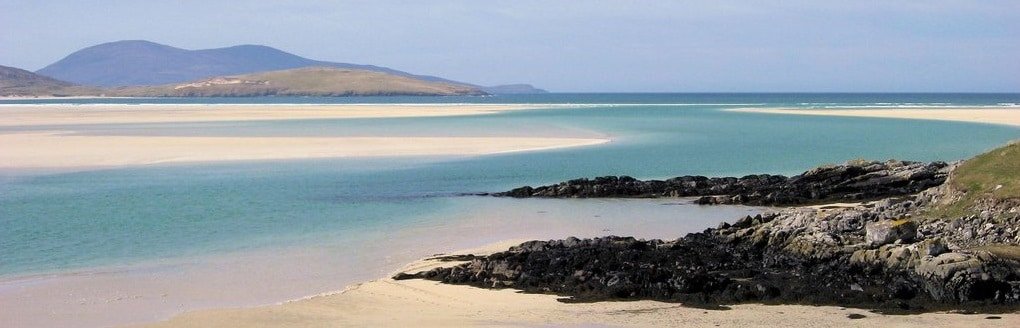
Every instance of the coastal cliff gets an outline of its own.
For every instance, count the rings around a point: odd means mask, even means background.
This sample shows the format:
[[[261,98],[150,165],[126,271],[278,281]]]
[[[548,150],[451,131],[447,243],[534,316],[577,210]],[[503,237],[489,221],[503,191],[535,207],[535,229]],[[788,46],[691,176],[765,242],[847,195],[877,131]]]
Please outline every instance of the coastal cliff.
[[[482,257],[462,256],[455,259],[470,261],[456,266],[398,275],[394,279],[419,278],[486,288],[507,288],[569,296],[568,301],[587,301],[649,299],[712,307],[742,303],[833,305],[866,308],[888,313],[952,310],[1006,313],[1020,308],[1020,197],[1016,194],[1020,173],[1015,167],[1020,161],[1020,145],[1013,144],[960,164],[893,162],[885,164],[854,163],[809,171],[797,177],[756,176],[735,181],[768,181],[762,184],[749,184],[783,197],[753,196],[755,188],[717,187],[736,194],[710,194],[744,203],[771,204],[854,200],[878,197],[882,198],[849,206],[792,207],[738,220],[670,241],[614,237],[526,242],[507,251]],[[603,179],[601,184],[569,183],[565,186],[589,186],[560,195],[661,195],[664,187],[633,193],[627,189],[608,191],[591,186],[620,185]],[[812,193],[792,186],[815,186],[832,192]],[[650,184],[629,179],[624,185],[645,186]],[[861,174],[820,174],[824,172],[851,172],[859,170]],[[805,184],[796,181],[825,181],[825,185]],[[692,181],[734,181],[697,178]]]

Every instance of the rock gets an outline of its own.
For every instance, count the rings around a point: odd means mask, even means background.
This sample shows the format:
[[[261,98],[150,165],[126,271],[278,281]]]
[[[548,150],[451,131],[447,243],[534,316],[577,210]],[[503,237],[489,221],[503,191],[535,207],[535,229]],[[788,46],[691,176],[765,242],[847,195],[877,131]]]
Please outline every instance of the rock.
[[[878,246],[894,242],[898,240],[907,241],[911,241],[916,236],[917,230],[917,225],[914,221],[907,219],[901,219],[899,220],[885,220],[869,223],[865,226],[866,232],[866,242],[873,246]]]
[[[727,204],[771,205],[790,205],[832,202],[851,202],[912,194],[943,183],[947,175],[946,169],[949,165],[943,162],[921,163],[915,162],[889,161],[885,162],[856,162],[813,169],[793,177],[774,175],[750,175],[742,177],[730,177],[712,178],[701,176],[682,176],[664,180],[640,180],[627,176],[607,176],[590,179],[575,179],[557,184],[533,188],[528,186],[490,195],[522,198],[529,197],[574,198],[635,197],[639,198],[662,197],[699,197],[693,202],[704,205]]]
[[[1013,259],[1001,258],[984,251],[953,251],[961,248],[1014,242],[1020,232],[1020,215],[995,209],[995,220],[976,217],[931,220],[895,219],[914,216],[941,196],[927,191],[918,195],[884,200],[870,204],[821,211],[807,208],[792,208],[754,216],[745,216],[731,223],[671,241],[643,240],[627,237],[612,237],[525,242],[505,252],[476,258],[468,264],[395,277],[400,279],[421,278],[488,288],[513,288],[530,292],[569,295],[573,301],[590,301],[610,299],[649,299],[709,305],[761,302],[850,306],[877,309],[929,311],[944,309],[986,309],[990,305],[1016,309],[1020,303],[1020,263]],[[695,179],[688,185],[707,186],[710,180]],[[973,238],[965,238],[964,231],[973,231]]]
[[[917,244],[917,250],[921,256],[936,256],[940,255],[949,251],[949,248],[941,238],[934,238],[930,239],[927,239]]]
[[[856,206],[832,208],[784,208],[775,212],[749,216],[671,241],[613,237],[525,242],[504,252],[464,259],[469,263],[412,274],[398,274],[395,279],[424,279],[489,288],[512,288],[535,293],[553,293],[570,297],[569,301],[650,299],[713,306],[753,302],[845,306],[886,311],[1017,311],[1020,305],[1020,202],[1001,202],[982,205],[987,214],[958,218],[925,218],[926,211],[941,200],[959,198],[942,187],[924,189],[945,180],[945,165],[891,161],[853,163],[815,169],[793,178],[764,175],[728,178],[682,177],[661,181],[642,181],[625,176],[573,180],[553,186],[519,188],[504,195],[519,194],[528,197],[597,197],[622,194],[628,197],[697,196],[706,204],[741,202],[752,204],[786,204],[824,200],[867,199],[883,195],[895,196]]]
[[[934,299],[941,301],[954,301],[961,302],[990,299],[1015,302],[1020,295],[1020,284],[1009,279],[1016,279],[1017,265],[1008,261],[1001,261],[989,253],[979,252],[970,254],[966,253],[953,252],[942,254],[929,260],[923,260],[916,270],[917,274],[925,280],[925,287]]]

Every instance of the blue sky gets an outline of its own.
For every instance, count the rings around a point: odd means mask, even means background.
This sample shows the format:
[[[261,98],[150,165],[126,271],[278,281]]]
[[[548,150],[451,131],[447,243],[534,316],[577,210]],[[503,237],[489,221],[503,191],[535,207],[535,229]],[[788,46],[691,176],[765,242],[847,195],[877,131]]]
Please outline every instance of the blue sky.
[[[313,1],[102,1],[84,0],[18,1],[0,0],[0,64],[36,70],[80,48],[105,42],[129,39],[143,39],[189,49],[213,48],[241,44],[264,44],[313,59],[378,65],[479,84],[528,83],[554,91],[683,92],[718,91],[839,91],[862,92],[947,91],[1020,92],[1020,1],[724,1]]]

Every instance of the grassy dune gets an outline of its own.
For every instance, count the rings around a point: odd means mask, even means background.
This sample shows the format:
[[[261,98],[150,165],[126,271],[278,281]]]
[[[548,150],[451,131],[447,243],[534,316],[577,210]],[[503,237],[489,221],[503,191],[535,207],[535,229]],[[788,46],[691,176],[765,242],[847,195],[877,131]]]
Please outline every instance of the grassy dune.
[[[979,209],[989,204],[997,204],[1005,202],[1020,202],[1020,142],[1015,142],[1008,145],[977,156],[966,161],[954,171],[949,180],[951,189],[962,193],[961,198],[935,209],[932,214],[945,217],[956,217],[976,214]]]

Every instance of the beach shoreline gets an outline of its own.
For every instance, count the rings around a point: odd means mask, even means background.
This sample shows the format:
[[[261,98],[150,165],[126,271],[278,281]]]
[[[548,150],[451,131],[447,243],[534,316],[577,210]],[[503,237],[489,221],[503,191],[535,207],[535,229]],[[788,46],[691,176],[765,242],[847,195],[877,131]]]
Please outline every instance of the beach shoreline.
[[[43,126],[56,129],[0,132],[0,169],[9,172],[27,171],[80,170],[172,163],[215,162],[233,161],[416,156],[477,156],[597,145],[609,142],[609,138],[509,136],[504,137],[446,136],[441,135],[417,137],[373,136],[345,137],[271,137],[263,136],[227,137],[102,135],[78,134],[75,126],[101,124],[122,124],[230,122],[306,119],[397,118],[495,114],[502,112],[543,108],[547,106],[519,105],[417,104],[405,105],[219,105],[182,105],[149,104],[139,105],[0,105],[0,127],[24,127]]]
[[[1014,107],[969,107],[962,106],[958,107],[898,107],[894,108],[882,107],[863,107],[824,109],[776,108],[749,108],[727,109],[726,111],[742,113],[777,114],[786,115],[832,116],[849,117],[930,120],[975,123],[994,124],[1020,127],[1020,108]]]
[[[0,104],[0,127],[44,125],[121,124],[134,123],[177,123],[278,120],[425,117],[478,115],[523,110],[555,108],[573,108],[567,105],[459,104],[251,104]]]
[[[879,325],[891,325],[899,327],[952,327],[977,324],[988,327],[1010,327],[1020,324],[1020,314],[1013,313],[990,316],[940,312],[908,315],[892,315],[873,313],[866,310],[831,306],[776,305],[746,304],[727,306],[725,310],[708,310],[685,306],[681,304],[646,300],[620,302],[564,303],[555,295],[520,293],[510,289],[495,290],[416,279],[400,280],[386,277],[352,285],[338,292],[326,293],[273,305],[250,308],[215,309],[187,312],[166,321],[141,325],[137,327],[198,327],[221,326],[270,327],[371,326],[402,326],[438,327],[447,326],[497,326],[590,325],[629,327],[662,326],[709,327],[727,326],[758,327],[790,326],[810,322],[819,327],[869,327]],[[394,273],[427,271],[433,268],[454,266],[464,261],[441,261],[431,256],[410,263]],[[523,241],[516,239],[488,244],[480,247],[452,252],[443,255],[485,255],[504,250]],[[402,315],[392,315],[398,309]]]
[[[0,134],[0,142],[5,150],[0,156],[0,170],[39,169],[48,170],[57,169],[74,170],[175,163],[333,158],[353,158],[419,156],[468,156],[502,154],[516,152],[550,150],[572,147],[592,146],[607,143],[610,139],[580,138],[497,137],[179,137],[157,136],[108,136],[74,135],[67,132],[40,132]]]
[[[641,324],[690,324],[696,326],[703,324],[707,326],[718,324],[721,322],[724,324],[745,324],[748,322],[732,321],[726,321],[727,314],[720,311],[722,317],[714,316],[717,312],[712,312],[707,316],[699,309],[677,308],[676,304],[651,302],[646,304],[644,303],[632,303],[639,305],[635,307],[614,307],[620,304],[609,304],[608,307],[601,307],[606,304],[598,305],[587,305],[580,307],[573,307],[573,309],[562,308],[557,304],[563,304],[552,299],[548,299],[548,295],[534,295],[539,297],[532,299],[530,296],[517,294],[510,291],[500,291],[508,297],[505,301],[516,304],[523,296],[529,296],[522,299],[524,300],[533,300],[539,304],[549,305],[549,311],[560,311],[552,314],[544,313],[550,316],[561,315],[565,323],[571,323],[576,322],[580,324],[592,323],[587,321],[579,322],[575,319],[569,319],[573,317],[584,316],[590,313],[594,313],[592,320],[603,320],[593,322],[600,323],[604,322],[615,323],[623,319],[613,319],[615,315],[617,317],[626,314],[635,317],[643,317],[642,313],[654,313],[664,311],[674,311],[673,309],[685,309],[676,311],[681,311],[677,317],[673,318],[667,315],[658,319],[646,319],[651,321],[635,321]],[[756,316],[771,313],[774,309],[779,315],[793,313],[805,313],[800,317],[792,317],[798,320],[803,320],[812,316],[833,316],[831,324],[836,325],[845,324],[846,317],[840,317],[841,314],[845,315],[849,310],[838,308],[825,308],[818,312],[809,307],[796,307],[788,308],[782,307],[778,308],[772,307],[761,307],[740,305],[733,308],[738,311],[731,310],[729,313],[737,313],[741,311],[748,313],[747,316]],[[487,308],[485,304],[476,304],[463,307],[457,312],[465,316],[450,318],[426,318],[426,323],[437,325],[456,323],[460,323],[462,319],[475,320],[470,322],[476,322],[480,324],[517,325],[532,324],[547,324],[559,321],[541,321],[539,318],[534,321],[507,321],[503,319],[482,318],[474,317],[471,313],[478,312],[480,308]],[[290,304],[299,303],[307,301],[320,301],[324,297],[328,298],[340,295],[353,295],[361,292],[365,292],[369,288],[379,287],[389,291],[387,285],[380,284],[394,284],[387,278],[374,280],[366,283],[358,283],[351,285],[347,285],[348,292],[337,294],[328,292],[326,296],[313,296],[309,298],[303,297],[296,301],[288,302],[278,306],[284,307]],[[397,289],[420,290],[426,290],[437,295],[446,295],[447,291],[447,287],[458,289],[469,289],[464,293],[473,293],[477,291],[488,293],[493,291],[480,290],[476,290],[470,287],[459,286],[437,285],[433,286],[431,282],[417,281],[398,282],[401,284],[406,284],[402,287],[398,286]],[[136,138],[133,136],[126,136],[80,135],[76,135],[72,134],[63,136],[59,138],[54,137],[54,134],[62,132],[43,132],[35,131],[36,135],[30,137],[35,138],[53,138],[58,139],[67,137],[72,139],[63,139],[63,143],[67,145],[74,144],[69,141],[79,140],[73,138],[85,138],[80,142],[91,143],[98,141],[104,141],[102,138]],[[206,137],[152,137],[147,136],[143,137],[138,137],[149,141],[158,140],[165,140],[163,139],[151,139],[154,138],[170,138],[174,139],[187,138],[196,138],[190,140],[204,144],[223,142],[232,146],[228,147],[221,145],[219,147],[224,148],[228,148],[236,146],[238,142],[249,141],[254,140],[247,138],[236,138],[239,139],[248,139],[246,140],[234,140],[229,138],[223,139],[202,139]],[[295,138],[291,139],[274,137],[264,140],[271,145],[275,143],[277,146],[276,151],[286,151],[279,147],[291,147],[295,142],[300,143],[300,138]],[[261,309],[274,313],[291,313],[289,308],[284,310],[276,306],[269,306],[267,310],[263,307],[251,309],[235,309],[237,315],[243,318],[247,318],[252,315],[246,310],[257,310]],[[356,320],[369,320],[359,322],[363,324],[379,324],[383,325],[392,324],[397,324],[384,320],[389,320],[389,318],[381,317],[375,318],[364,318]],[[592,142],[592,145],[607,142],[607,140],[591,138],[586,139],[576,138],[558,138],[561,139],[570,139],[568,140],[553,140],[551,141]],[[451,146],[450,139],[457,139],[452,137],[435,137],[434,144],[439,148]],[[144,165],[169,162],[173,163],[184,162],[191,162],[179,156],[174,158],[178,158],[176,162],[174,160],[150,162],[140,161],[133,165]],[[780,325],[794,323],[791,321],[781,321],[786,319],[780,318],[778,319],[769,319],[765,321],[769,325]],[[474,114],[463,114],[466,112],[472,112],[467,110],[459,112],[459,114],[445,113],[441,115],[471,115],[491,113],[494,112],[486,110],[481,110]],[[172,119],[176,119],[173,115],[165,116],[161,118],[152,118],[158,120],[154,122],[178,122]],[[341,144],[345,142],[352,143],[356,139],[336,140],[331,139],[346,139],[344,138],[311,138],[314,139],[330,139]],[[401,140],[401,138],[394,138],[389,140],[402,146],[409,144],[409,140]],[[478,142],[489,147],[495,145],[494,141],[490,140],[480,140],[479,138]],[[479,299],[486,299],[494,296],[487,296],[490,294],[470,294],[470,297],[479,297]],[[150,145],[144,144],[135,147],[135,151],[144,152]],[[524,310],[518,309],[513,311],[524,311],[531,313],[544,310],[525,307]],[[214,304],[213,306],[202,305],[189,308],[223,308],[223,306]],[[219,120],[231,121],[239,117],[226,116],[213,118]],[[324,147],[333,149],[338,148],[335,144],[329,145],[330,140],[317,140],[328,144]],[[480,154],[493,154],[500,153],[502,150],[490,149],[490,152],[484,152]],[[159,106],[157,105],[145,105],[140,109],[135,109],[133,106],[131,110],[146,111],[149,106]],[[510,149],[504,151],[526,151],[544,149],[542,148],[532,148],[530,149],[520,150]],[[924,319],[928,321],[923,321],[924,325],[930,325],[936,319]],[[511,312],[502,312],[508,316],[516,316],[521,313]],[[20,136],[22,132],[8,133],[7,136]],[[203,150],[199,153],[206,154],[214,153],[216,151],[207,150]],[[437,110],[429,107],[429,115],[436,114]],[[100,143],[91,145],[92,148],[102,147],[103,142],[98,142]],[[869,321],[863,320],[857,320],[851,322],[864,324]],[[305,156],[311,151],[306,150],[297,156]],[[506,140],[503,141],[526,141],[527,137],[522,139]],[[241,304],[235,306],[259,306],[259,304],[249,304],[247,305]],[[38,148],[50,148],[50,146],[40,146],[36,147],[28,147],[33,149]],[[415,151],[422,151],[421,147],[410,147]],[[377,309],[377,314],[382,315],[384,308]],[[723,320],[721,321],[698,321],[707,318],[713,320]],[[357,281],[367,281],[376,277],[374,276]],[[498,296],[498,302],[504,301],[504,296]],[[379,108],[393,107],[393,105],[381,105]],[[314,303],[315,307],[324,306],[323,303]],[[365,118],[360,116],[349,116],[349,118]],[[386,305],[391,311],[393,306],[399,306],[397,305]],[[348,300],[344,301],[336,301],[344,304],[349,304],[344,302],[351,302]],[[1014,322],[1016,321],[999,320],[998,322]],[[8,144],[0,140],[0,146]],[[448,238],[437,234],[436,238]],[[497,137],[492,139],[509,139],[507,138]],[[104,124],[102,120],[94,124]],[[421,300],[421,302],[429,303],[429,300]],[[231,316],[232,320],[242,320]],[[456,302],[447,299],[443,302]],[[201,108],[205,105],[199,105],[195,108]],[[266,119],[275,119],[268,115]],[[171,121],[159,121],[159,120],[171,119]],[[873,319],[870,313],[868,320]],[[547,142],[551,140],[543,140],[540,142]],[[325,315],[330,316],[335,315],[328,313]],[[534,138],[537,139],[551,139],[549,138]],[[113,114],[119,114],[119,112],[114,111]],[[172,315],[177,313],[170,313],[166,316]],[[309,323],[309,325],[314,325],[318,323]],[[90,106],[82,106],[82,108],[91,107]],[[269,104],[266,108],[274,106]],[[602,234],[610,234],[607,232],[602,232]],[[5,135],[0,134],[0,139]],[[361,115],[366,113],[359,113],[356,115]],[[398,115],[403,115],[408,113],[401,113]],[[667,320],[665,321],[654,321],[655,320]],[[54,289],[60,291],[59,287]],[[221,310],[210,310],[214,312]],[[559,146],[551,145],[554,148]],[[436,291],[431,288],[438,288]],[[459,290],[455,293],[462,293]],[[130,107],[133,105],[123,105]],[[530,140],[536,142],[540,140]],[[553,148],[543,148],[547,150]],[[566,235],[556,237],[566,237]],[[302,304],[302,309],[306,306]],[[963,321],[953,321],[958,323]],[[354,105],[358,107],[363,105]],[[241,119],[247,119],[242,116]],[[89,139],[91,138],[100,138],[98,139]],[[116,141],[125,141],[120,139]],[[115,140],[104,140],[106,141],[113,141]],[[223,154],[217,154],[218,157]],[[58,161],[63,159],[54,159]],[[187,318],[190,314],[184,316]],[[904,317],[895,317],[899,319]],[[620,323],[621,326],[626,323]],[[299,104],[294,106],[300,107]],[[407,117],[405,116],[396,116],[399,117]],[[392,152],[393,148],[388,151]],[[402,105],[395,107],[402,107]],[[689,310],[694,312],[687,312]],[[274,263],[270,261],[268,263]],[[854,313],[860,313],[859,311]],[[230,119],[225,118],[230,117]],[[513,137],[508,138],[513,139]]]
[[[699,230],[738,216],[757,213],[761,209],[742,206],[704,207],[693,205],[663,205],[661,200],[521,200],[485,197],[462,197],[455,212],[438,212],[427,216],[444,218],[442,222],[402,225],[395,229],[373,229],[357,236],[341,237],[330,234],[300,237],[296,242],[204,255],[173,256],[122,265],[115,262],[80,268],[48,270],[40,273],[12,276],[0,280],[0,304],[6,311],[0,311],[0,321],[14,327],[65,326],[107,326],[153,323],[193,310],[229,308],[248,308],[280,304],[324,294],[332,294],[365,282],[388,276],[417,259],[504,240],[547,239],[568,235],[593,237],[608,233],[663,238]],[[690,219],[676,221],[677,216]]]

